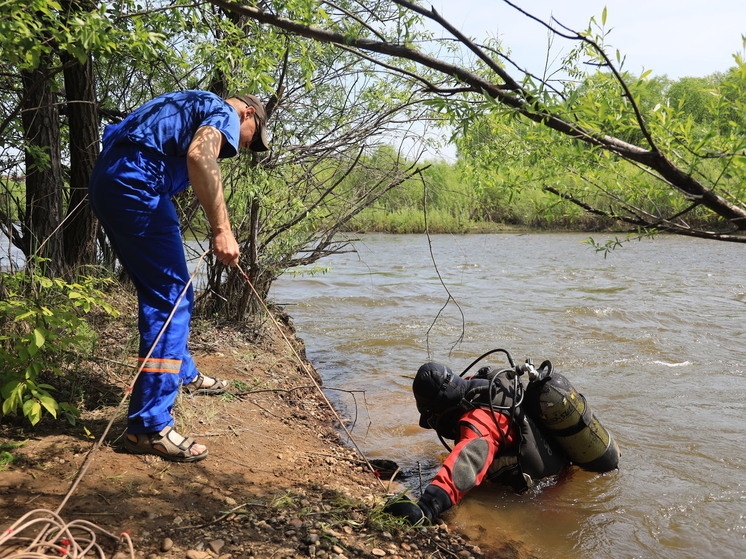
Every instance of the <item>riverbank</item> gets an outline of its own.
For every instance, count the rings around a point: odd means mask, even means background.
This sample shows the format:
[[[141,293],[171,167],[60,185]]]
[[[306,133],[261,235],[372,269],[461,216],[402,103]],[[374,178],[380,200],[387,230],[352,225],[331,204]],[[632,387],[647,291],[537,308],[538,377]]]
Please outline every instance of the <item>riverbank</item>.
[[[381,513],[387,490],[397,491],[375,476],[359,455],[340,439],[334,416],[317,387],[320,378],[306,358],[302,340],[296,336],[291,319],[279,312],[279,322],[269,320],[242,326],[195,323],[190,347],[203,373],[231,379],[230,394],[219,396],[180,396],[175,407],[176,428],[208,446],[210,457],[194,464],[174,464],[153,456],[133,456],[120,450],[125,425],[123,411],[114,406],[133,369],[120,366],[120,357],[127,354],[134,338],[131,309],[120,319],[100,324],[100,352],[81,365],[88,366],[84,387],[89,397],[78,426],[46,421],[33,431],[22,426],[0,425],[0,438],[12,451],[13,459],[0,476],[0,527],[4,531],[34,509],[45,518],[58,509],[61,522],[91,522],[109,558],[140,557],[151,559],[228,559],[316,557],[320,559],[364,557],[436,558],[455,557],[527,557],[509,543],[503,550],[480,550],[444,526],[411,529]],[[117,536],[125,531],[134,545],[134,554],[121,545],[115,555],[113,539],[104,532]],[[11,557],[22,541],[15,539],[0,545],[0,557]],[[35,536],[39,529],[35,527],[14,526],[16,537]],[[116,419],[100,447],[95,447],[113,413]],[[88,468],[70,492],[83,467]]]

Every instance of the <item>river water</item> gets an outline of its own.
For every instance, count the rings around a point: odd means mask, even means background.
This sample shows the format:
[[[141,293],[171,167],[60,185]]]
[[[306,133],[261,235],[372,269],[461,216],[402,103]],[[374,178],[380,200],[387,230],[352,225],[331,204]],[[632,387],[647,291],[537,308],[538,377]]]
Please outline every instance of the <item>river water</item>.
[[[356,245],[357,253],[334,256],[323,263],[330,268],[325,274],[282,276],[271,289],[272,300],[286,305],[331,398],[350,419],[354,440],[369,458],[391,458],[408,471],[420,471],[425,484],[446,454],[433,431],[418,428],[410,381],[420,364],[433,359],[447,364],[458,373],[482,353],[495,348],[507,349],[517,362],[550,360],[583,393],[603,424],[614,434],[622,451],[619,471],[601,476],[579,470],[545,490],[518,496],[498,486],[476,488],[446,519],[479,543],[497,545],[508,542],[539,558],[738,558],[746,556],[746,253],[742,245],[666,236],[634,243],[605,257],[583,242],[587,234],[496,234],[459,236],[364,235]],[[412,495],[420,494],[417,475],[406,480]],[[499,354],[485,363],[505,365]]]

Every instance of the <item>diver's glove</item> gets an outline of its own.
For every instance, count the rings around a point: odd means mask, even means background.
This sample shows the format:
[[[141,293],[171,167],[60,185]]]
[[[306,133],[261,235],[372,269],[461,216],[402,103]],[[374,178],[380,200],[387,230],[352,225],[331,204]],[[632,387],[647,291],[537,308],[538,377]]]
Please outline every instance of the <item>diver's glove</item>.
[[[443,489],[435,485],[430,484],[423,493],[418,503],[414,503],[406,494],[396,497],[387,503],[383,510],[391,515],[403,518],[413,525],[425,525],[430,524],[444,511],[452,506],[451,499]]]
[[[422,509],[405,494],[392,498],[384,507],[383,511],[394,516],[405,519],[410,525],[419,525],[427,523],[427,519]]]
[[[450,498],[444,489],[436,485],[431,484],[425,489],[418,502],[418,506],[429,521],[432,522],[444,511],[452,507],[452,503]]]

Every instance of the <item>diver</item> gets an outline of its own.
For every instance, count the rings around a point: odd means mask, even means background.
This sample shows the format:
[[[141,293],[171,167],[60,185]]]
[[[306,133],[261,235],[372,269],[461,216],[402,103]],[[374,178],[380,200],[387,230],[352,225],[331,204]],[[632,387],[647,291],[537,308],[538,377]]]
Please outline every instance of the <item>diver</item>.
[[[537,369],[528,361],[526,366],[515,367],[509,354],[505,352],[513,368],[499,371],[483,366],[474,377],[467,378],[457,375],[444,365],[430,362],[421,366],[414,379],[412,388],[420,416],[419,425],[427,429],[434,429],[450,454],[416,503],[405,494],[394,498],[384,508],[385,512],[405,519],[413,525],[432,523],[445,511],[460,502],[469,491],[486,480],[510,486],[517,493],[525,492],[540,480],[558,475],[573,463],[589,471],[604,472],[618,468],[618,449],[610,434],[600,424],[582,397],[563,376],[553,371],[551,363],[546,361]],[[528,387],[524,387],[518,376],[530,370]],[[456,441],[452,450],[444,439]]]

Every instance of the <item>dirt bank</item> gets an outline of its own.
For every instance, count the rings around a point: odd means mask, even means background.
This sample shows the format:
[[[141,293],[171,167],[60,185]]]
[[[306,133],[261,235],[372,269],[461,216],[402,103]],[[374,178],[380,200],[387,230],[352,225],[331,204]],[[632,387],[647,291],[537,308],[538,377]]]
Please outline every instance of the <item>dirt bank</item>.
[[[0,424],[0,442],[23,445],[12,450],[14,460],[0,472],[0,527],[3,531],[31,510],[55,511],[65,502],[58,514],[64,522],[85,521],[116,536],[126,531],[132,539],[136,558],[243,558],[464,557],[525,557],[509,545],[500,550],[480,550],[443,526],[409,529],[379,512],[386,495],[384,485],[353,450],[339,442],[336,420],[314,384],[320,380],[309,363],[299,364],[297,356],[305,359],[302,341],[297,338],[286,316],[280,322],[283,336],[272,321],[241,328],[200,324],[193,327],[192,350],[199,368],[207,374],[232,379],[230,394],[219,396],[180,396],[176,406],[177,430],[209,446],[209,458],[194,464],[171,463],[156,457],[127,455],[119,449],[125,426],[123,411],[114,408],[131,368],[123,370],[116,357],[132,351],[121,341],[134,339],[130,324],[121,320],[102,326],[99,359],[91,359],[87,390],[90,396],[79,424],[75,427],[47,421],[34,431],[19,425]],[[117,417],[108,436],[91,457],[88,468],[72,494],[69,489],[114,413]],[[20,547],[17,538],[0,545],[0,557],[9,557]],[[106,548],[107,557],[115,555],[112,541],[102,534],[98,539]],[[120,545],[117,557],[130,557],[129,551]],[[37,535],[30,528],[22,535]]]

